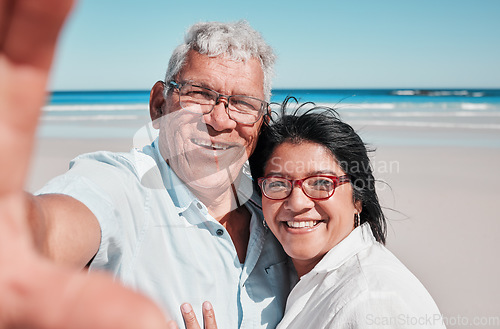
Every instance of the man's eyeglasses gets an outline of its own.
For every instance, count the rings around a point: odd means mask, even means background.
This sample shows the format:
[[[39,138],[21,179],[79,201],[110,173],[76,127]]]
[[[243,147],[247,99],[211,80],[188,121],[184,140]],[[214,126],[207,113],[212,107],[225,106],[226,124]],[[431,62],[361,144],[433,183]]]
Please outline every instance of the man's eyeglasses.
[[[221,94],[213,90],[190,83],[178,83],[170,80],[169,85],[178,90],[180,107],[192,113],[206,114],[210,113],[219,102],[221,98],[227,99],[225,106],[229,117],[235,121],[244,124],[252,124],[258,121],[267,110],[269,105],[267,102],[253,97],[242,95],[232,95],[230,96]]]
[[[290,180],[286,178],[278,176],[271,176],[259,178],[258,183],[262,191],[263,195],[269,199],[276,200],[282,200],[288,198],[292,192],[293,188],[297,185],[301,188],[305,195],[314,200],[324,200],[330,198],[334,193],[336,187],[345,183],[350,182],[348,175],[339,176],[329,175],[315,175],[306,178],[294,180]]]

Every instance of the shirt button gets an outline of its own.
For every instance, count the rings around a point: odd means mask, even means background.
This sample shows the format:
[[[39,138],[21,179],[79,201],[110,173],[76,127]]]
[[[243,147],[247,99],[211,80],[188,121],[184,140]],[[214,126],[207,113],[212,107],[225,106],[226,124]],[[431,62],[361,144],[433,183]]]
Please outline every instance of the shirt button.
[[[224,234],[224,231],[221,229],[217,229],[216,232],[217,235],[220,236]]]
[[[199,203],[197,203],[197,207],[201,210],[203,208],[201,204]]]

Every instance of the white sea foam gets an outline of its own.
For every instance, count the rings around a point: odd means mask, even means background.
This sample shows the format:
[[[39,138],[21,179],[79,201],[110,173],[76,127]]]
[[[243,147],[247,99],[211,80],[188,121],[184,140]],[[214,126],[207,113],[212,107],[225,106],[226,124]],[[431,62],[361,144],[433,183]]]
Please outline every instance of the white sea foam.
[[[433,97],[450,96],[465,96],[480,97],[484,96],[484,92],[472,92],[468,90],[424,90],[414,89],[416,90],[408,89],[403,89],[399,90],[396,90],[392,92],[393,95],[400,96],[429,96]]]
[[[463,110],[479,110],[484,111],[482,110],[487,110],[491,107],[488,104],[484,103],[463,103],[462,102],[461,107]]]
[[[500,124],[483,124],[461,123],[437,122],[399,121],[370,120],[354,120],[349,122],[349,123],[353,125],[370,126],[389,126],[404,127],[427,128],[446,128],[469,129],[485,129],[500,130]]]
[[[423,102],[419,103],[407,102],[383,103],[328,103],[324,102],[322,103],[316,103],[317,106],[324,106],[334,108],[339,111],[374,110],[382,110],[386,111],[397,110],[414,110],[423,109],[435,111],[446,110],[484,111],[500,111],[500,106],[496,104],[486,103],[471,103],[466,102],[462,103],[458,102]]]
[[[138,115],[95,115],[91,116],[43,116],[42,119],[44,121],[54,121],[58,122],[69,121],[114,121],[133,120],[137,120],[143,117]]]
[[[46,105],[41,109],[46,112],[67,111],[115,111],[119,110],[122,111],[126,111],[149,110],[148,104],[80,104],[76,105]]]
[[[500,117],[500,112],[468,112],[464,111],[444,112],[421,112],[417,111],[405,112],[401,111],[397,112],[344,112],[340,114],[344,117]]]
[[[426,103],[346,103],[327,103],[316,103],[317,106],[333,107],[340,111],[344,110],[382,110],[386,111],[402,109],[413,109],[417,108],[426,109],[449,109],[455,107],[456,109],[470,111],[477,111],[494,110],[497,108],[487,103],[460,103],[456,105],[447,103],[436,103],[432,102]],[[68,112],[75,111],[149,111],[149,107],[148,104],[76,104],[74,105],[47,105],[42,108],[44,112],[60,112],[64,111]]]
[[[362,110],[371,109],[388,110],[392,110],[396,108],[396,104],[394,103],[345,103],[341,102],[343,103],[316,103],[317,106],[323,106],[330,107],[338,109],[345,109]]]

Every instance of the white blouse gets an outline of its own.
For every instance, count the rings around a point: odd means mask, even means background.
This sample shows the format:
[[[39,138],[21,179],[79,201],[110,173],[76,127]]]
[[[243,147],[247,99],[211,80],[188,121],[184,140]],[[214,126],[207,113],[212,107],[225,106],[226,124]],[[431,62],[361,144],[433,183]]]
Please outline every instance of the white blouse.
[[[308,273],[302,276],[288,297],[285,314],[277,329],[303,329],[342,328],[445,328],[441,314],[431,296],[417,278],[386,248],[375,240],[369,224],[366,223],[355,229],[343,240],[328,252],[318,264]]]

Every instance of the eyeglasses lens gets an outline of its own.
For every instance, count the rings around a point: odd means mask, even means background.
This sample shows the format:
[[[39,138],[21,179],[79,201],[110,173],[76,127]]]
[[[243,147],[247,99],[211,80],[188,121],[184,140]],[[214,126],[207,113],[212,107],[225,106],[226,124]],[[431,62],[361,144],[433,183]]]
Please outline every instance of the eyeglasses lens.
[[[319,199],[328,198],[333,194],[335,187],[335,182],[331,178],[325,177],[310,177],[303,181],[302,188],[304,190],[305,194],[312,198]]]
[[[199,113],[203,114],[208,113],[212,110],[215,104],[215,100],[217,99],[217,94],[211,90],[187,84],[182,86],[179,91],[180,103],[181,107],[185,109],[195,113]]]
[[[219,97],[218,93],[210,89],[188,84],[184,84],[179,90],[179,99],[181,107],[193,113],[206,114],[210,113],[213,109]],[[258,99],[247,96],[239,95],[229,96],[228,112],[231,119],[238,122],[246,124],[252,124],[258,121],[262,115],[265,104],[264,102]]]
[[[312,177],[309,177],[302,181],[301,188],[308,197],[315,199],[325,199],[330,197],[334,193],[336,182],[331,178],[319,176]],[[271,199],[283,199],[289,196],[293,188],[291,180],[279,177],[267,177],[262,182],[262,189],[264,194]]]

